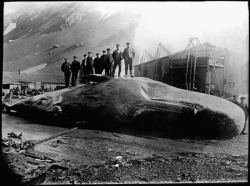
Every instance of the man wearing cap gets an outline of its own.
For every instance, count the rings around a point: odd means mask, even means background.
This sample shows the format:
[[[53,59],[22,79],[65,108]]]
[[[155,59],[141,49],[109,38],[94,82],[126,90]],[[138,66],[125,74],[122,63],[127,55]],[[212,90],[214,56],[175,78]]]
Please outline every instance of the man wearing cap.
[[[128,41],[127,45],[127,49],[126,47],[123,52],[123,57],[125,61],[125,77],[127,77],[128,66],[129,66],[130,74],[131,77],[134,77],[132,73],[133,67],[133,61],[135,57],[135,53],[133,49],[133,48],[130,47],[130,43]]]
[[[75,59],[78,57],[74,56],[73,58],[74,58],[73,62],[71,64],[71,69],[72,73],[71,82],[72,86],[76,86],[76,82],[78,77],[78,73],[81,67],[80,64],[80,62]]]
[[[64,58],[64,62],[61,67],[62,72],[64,72],[65,82],[66,89],[68,86],[69,88],[70,77],[71,73],[71,69],[70,66],[71,66],[69,62],[66,60],[69,58]]]
[[[241,101],[238,105],[242,108],[245,114],[245,124],[241,134],[245,134],[244,129],[245,131],[246,123],[248,118],[248,114],[249,110],[247,104],[245,102],[245,97],[241,97],[240,99]]]
[[[86,83],[85,76],[86,78],[86,63],[87,55],[85,54],[82,56],[84,57],[81,64],[81,74],[80,72],[81,76],[80,74],[81,80],[82,83]]]
[[[111,56],[110,50],[111,49],[107,48],[107,55],[106,53],[107,59],[105,63],[105,75],[110,76],[112,75],[113,61],[112,54]]]
[[[238,96],[236,95],[234,95],[233,98],[232,102],[236,104],[237,106],[239,104],[238,100]]]
[[[95,74],[102,74],[102,67],[103,69],[102,65],[102,61],[100,57],[99,56],[99,52],[98,54],[97,52],[96,57],[94,60],[94,64],[93,65],[95,70]]]
[[[101,65],[102,63],[101,68],[102,66],[101,71],[101,75],[103,71],[103,70],[107,68],[105,68],[105,66],[107,59],[106,50],[103,50],[103,55],[101,55]],[[105,76],[106,74],[106,70],[105,71]]]
[[[119,71],[118,72],[118,77],[120,77],[121,69],[121,60],[123,59],[122,55],[122,51],[118,49],[120,48],[119,47],[120,45],[118,44],[116,45],[117,49],[113,51],[112,58],[113,56],[114,63],[112,75],[114,78],[116,68],[118,64]]]
[[[90,52],[88,52],[88,56],[86,60],[86,64],[87,74],[86,72],[87,75],[94,74],[93,64],[93,60],[92,53]]]

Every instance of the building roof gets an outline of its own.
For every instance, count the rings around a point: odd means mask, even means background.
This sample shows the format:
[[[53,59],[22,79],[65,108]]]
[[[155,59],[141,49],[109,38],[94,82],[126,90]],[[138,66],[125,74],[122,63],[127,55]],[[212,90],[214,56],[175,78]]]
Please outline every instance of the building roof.
[[[14,84],[22,82],[39,82],[48,83],[63,84],[64,82],[64,75],[62,74],[54,74],[36,73],[27,74],[25,73],[20,73],[20,74],[16,72],[3,72],[3,84]]]
[[[201,57],[222,58],[220,57],[224,56],[229,53],[238,55],[238,54],[232,51],[230,51],[226,48],[224,48],[217,46],[211,44],[206,42],[206,43],[201,44],[201,46],[203,50],[203,52],[202,51],[198,46],[194,46],[196,47],[197,55]],[[182,59],[183,58],[185,58],[186,54],[187,56],[190,51],[190,55],[195,55],[194,48],[194,47],[191,48],[185,51],[183,54],[184,50],[181,51],[176,53],[169,56],[169,58],[174,59],[179,59],[183,53]],[[202,53],[204,52],[204,54]]]
[[[225,57],[230,54],[235,55],[240,55],[236,53],[232,51],[231,51],[226,48],[219,47],[206,42],[206,43],[201,44],[201,46],[205,54],[205,57],[218,58],[219,59],[224,56]],[[195,55],[194,52],[194,47],[191,48],[185,51],[185,53],[182,52],[185,50],[183,50],[181,51],[165,57],[162,57],[162,59],[165,58],[175,59],[179,59],[181,56],[181,54],[184,59],[190,50],[190,55]],[[197,54],[198,56],[203,57],[204,57],[204,56],[201,50],[196,46]],[[152,60],[150,61],[144,63],[149,63],[154,61],[156,60]],[[134,66],[137,66],[141,64],[138,64]],[[183,56],[182,54],[183,53]]]

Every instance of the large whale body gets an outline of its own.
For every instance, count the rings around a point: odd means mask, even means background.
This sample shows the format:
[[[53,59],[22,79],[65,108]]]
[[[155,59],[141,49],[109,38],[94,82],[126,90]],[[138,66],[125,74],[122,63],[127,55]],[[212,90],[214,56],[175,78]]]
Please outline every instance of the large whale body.
[[[104,128],[118,128],[122,127],[148,131],[159,131],[167,136],[201,136],[207,138],[226,138],[238,135],[242,132],[245,121],[245,116],[243,110],[238,106],[225,99],[205,94],[179,89],[157,81],[142,77],[128,78],[110,78],[106,76],[98,76],[92,75],[87,78],[98,83],[84,85],[80,85],[36,96],[13,105],[11,109],[31,115],[38,114],[38,118],[47,115],[56,115],[59,119],[60,117],[73,121],[90,121]]]

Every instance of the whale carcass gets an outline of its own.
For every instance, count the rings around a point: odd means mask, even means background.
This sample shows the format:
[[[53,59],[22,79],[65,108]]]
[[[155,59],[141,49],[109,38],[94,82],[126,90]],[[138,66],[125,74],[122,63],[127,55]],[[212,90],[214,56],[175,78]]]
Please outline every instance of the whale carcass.
[[[63,118],[63,121],[91,121],[97,125],[104,128],[118,128],[123,127],[133,129],[152,131],[159,131],[170,136],[188,136],[195,135],[211,138],[225,138],[235,136],[241,133],[243,129],[245,121],[244,111],[241,108],[227,100],[213,96],[196,92],[179,89],[157,81],[142,77],[128,78],[110,78],[106,76],[98,76],[92,75],[87,78],[98,83],[80,85],[36,96],[15,104],[9,108],[18,112],[24,112],[30,115],[39,117],[48,116],[54,116],[57,118]]]

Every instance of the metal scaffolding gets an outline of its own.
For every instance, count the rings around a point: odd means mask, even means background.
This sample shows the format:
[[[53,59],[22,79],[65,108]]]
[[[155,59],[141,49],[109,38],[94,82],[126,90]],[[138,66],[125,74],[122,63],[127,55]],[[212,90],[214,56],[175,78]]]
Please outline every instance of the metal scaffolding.
[[[140,62],[139,68],[138,71],[138,76],[139,78],[142,74],[142,76],[146,76],[146,69],[143,64],[148,61],[147,52],[144,48]]]
[[[158,46],[154,59],[154,60],[157,59],[161,58],[161,51],[163,50],[167,55],[168,56],[171,54],[164,46],[163,47],[161,42]]]
[[[186,89],[189,90],[196,90],[195,85],[195,78],[197,63],[197,57],[204,57],[209,56],[209,54],[207,50],[203,50],[202,46],[198,38],[194,37],[196,38],[190,38],[187,46],[180,56],[181,59],[182,57],[186,51],[188,52],[187,61],[186,71],[185,75],[185,79]],[[192,56],[191,58],[191,53],[193,50],[193,54],[194,58]],[[188,73],[189,75],[189,81],[188,78]],[[202,56],[200,54],[201,52]],[[193,68],[192,66],[193,64]],[[200,50],[197,50],[198,49]]]
[[[154,79],[160,81],[161,81],[162,76],[161,65],[161,61],[158,61],[155,65],[154,75]],[[161,44],[163,43],[159,43],[154,59],[155,60],[159,59],[163,56],[161,56],[161,51],[163,50],[167,55],[168,56],[172,54]]]
[[[196,90],[195,84],[197,63],[197,57],[208,57],[209,59],[207,65],[207,93],[210,94],[211,76],[211,70],[213,70],[215,79],[220,92],[221,94],[221,90],[216,71],[215,66],[216,66],[215,62],[210,64],[210,59],[212,59],[211,53],[209,53],[213,50],[204,50],[198,38],[194,37],[196,38],[190,38],[187,46],[183,52],[181,54],[180,58],[182,58],[185,53],[188,53],[187,58],[187,63],[186,68],[185,79],[186,89],[189,90]],[[189,74],[189,78],[188,76]]]

